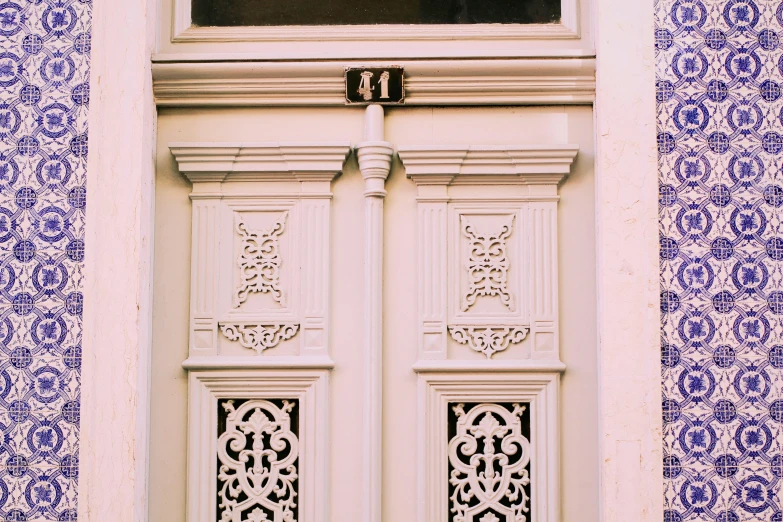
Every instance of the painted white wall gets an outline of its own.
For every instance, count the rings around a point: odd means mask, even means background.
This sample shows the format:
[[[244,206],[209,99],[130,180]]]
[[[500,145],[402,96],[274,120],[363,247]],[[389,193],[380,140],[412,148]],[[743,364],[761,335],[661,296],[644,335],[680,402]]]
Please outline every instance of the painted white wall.
[[[600,0],[596,2],[597,66],[596,135],[597,150],[596,183],[597,271],[600,391],[601,520],[605,522],[660,521],[663,516],[663,501],[659,291],[656,123],[654,87],[653,10],[651,1]]]
[[[560,224],[561,357],[567,366],[562,389],[563,434],[562,495],[563,521],[597,521],[598,428],[594,272],[592,110],[586,107],[439,109],[397,109],[388,111],[385,138],[399,146],[441,142],[484,143],[579,143],[581,151],[570,177],[561,187]],[[156,200],[155,262],[151,425],[150,520],[183,520],[185,507],[186,379],[180,363],[187,357],[190,245],[190,184],[177,170],[166,144],[175,141],[251,141],[331,139],[361,140],[363,109],[303,109],[162,110],[159,123]],[[415,220],[416,216],[415,187],[396,161],[387,184],[385,227],[384,350],[384,421],[387,428],[383,459],[385,480],[394,484],[393,495],[387,494],[383,510],[384,520],[415,519],[416,503],[396,500],[416,497],[416,375],[410,368],[416,360]],[[331,461],[331,520],[360,520],[361,505],[356,496],[361,489],[361,398],[356,392],[362,386],[361,303],[362,253],[361,246],[364,183],[353,158],[333,186],[333,265],[332,294],[332,356],[336,364],[331,384],[334,418],[332,422],[331,449],[334,455],[352,455],[356,458]]]
[[[89,158],[87,174],[88,203],[86,220],[85,291],[81,404],[80,459],[78,515],[81,522],[128,521],[147,521],[147,456],[151,281],[155,111],[152,93],[150,55],[154,46],[156,25],[154,0],[126,2],[96,2],[93,8],[89,128]]]

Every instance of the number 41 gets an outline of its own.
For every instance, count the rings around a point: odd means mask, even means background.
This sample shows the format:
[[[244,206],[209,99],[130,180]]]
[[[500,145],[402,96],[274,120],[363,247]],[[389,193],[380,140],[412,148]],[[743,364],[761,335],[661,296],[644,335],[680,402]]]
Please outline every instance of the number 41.
[[[361,73],[361,79],[357,92],[362,96],[365,101],[372,101],[372,93],[376,87],[370,84],[373,76],[373,73],[369,71],[365,71]],[[388,84],[390,75],[388,71],[384,71],[380,76],[379,82],[381,89],[380,99],[389,99],[388,88]]]

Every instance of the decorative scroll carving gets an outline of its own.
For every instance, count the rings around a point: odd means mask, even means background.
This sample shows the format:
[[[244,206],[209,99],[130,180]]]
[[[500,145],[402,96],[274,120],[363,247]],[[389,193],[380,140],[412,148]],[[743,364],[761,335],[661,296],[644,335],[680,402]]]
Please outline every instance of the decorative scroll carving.
[[[269,324],[265,325],[255,324],[232,324],[220,323],[220,329],[227,338],[232,341],[239,341],[243,347],[253,349],[260,355],[263,351],[277,346],[281,341],[291,339],[298,332],[299,324]]]
[[[453,339],[460,344],[466,344],[473,350],[477,352],[482,353],[489,359],[496,353],[507,349],[510,344],[516,344],[522,342],[527,336],[530,328],[524,327],[464,326],[449,326],[449,331]]]
[[[489,513],[496,513],[504,517],[503,522],[525,522],[527,518],[529,497],[524,488],[530,484],[529,472],[526,468],[530,460],[530,441],[523,435],[521,418],[526,407],[513,403],[511,412],[501,404],[483,403],[475,406],[465,413],[463,404],[457,404],[452,408],[456,416],[456,434],[449,442],[448,449],[451,487],[450,506],[454,522],[490,522],[492,518],[487,518]],[[500,443],[496,450],[496,438]]]
[[[461,216],[462,233],[469,239],[469,254],[466,264],[468,275],[469,286],[462,300],[462,312],[467,311],[476,301],[479,296],[499,296],[503,304],[507,306],[509,310],[514,311],[513,297],[508,288],[508,278],[509,259],[506,252],[507,248],[506,239],[511,235],[514,215],[510,215],[506,223],[502,225],[500,232],[491,235],[478,233],[465,216]]]
[[[266,231],[256,232],[249,231],[241,216],[237,214],[236,229],[242,239],[242,252],[237,260],[240,271],[240,283],[234,294],[234,307],[236,308],[246,301],[250,292],[270,293],[277,303],[284,304],[279,278],[282,261],[279,250],[279,238],[284,230],[288,212],[284,212],[280,218]]]
[[[248,400],[236,408],[232,399],[222,404],[227,414],[225,431],[218,436],[217,447],[219,466],[218,480],[220,521],[225,522],[238,522],[242,520],[257,522],[268,520],[276,522],[295,522],[297,466],[299,443],[297,435],[292,431],[290,413],[297,404],[283,399],[281,408],[266,400]]]

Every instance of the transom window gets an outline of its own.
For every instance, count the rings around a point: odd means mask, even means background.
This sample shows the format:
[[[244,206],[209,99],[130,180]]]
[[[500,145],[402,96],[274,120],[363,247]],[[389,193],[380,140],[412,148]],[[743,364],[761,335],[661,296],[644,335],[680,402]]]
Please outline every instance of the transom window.
[[[384,2],[369,0],[288,0],[192,0],[192,23],[197,26],[260,26],[325,25],[424,24],[539,24],[558,23],[561,19],[561,0],[392,0]]]

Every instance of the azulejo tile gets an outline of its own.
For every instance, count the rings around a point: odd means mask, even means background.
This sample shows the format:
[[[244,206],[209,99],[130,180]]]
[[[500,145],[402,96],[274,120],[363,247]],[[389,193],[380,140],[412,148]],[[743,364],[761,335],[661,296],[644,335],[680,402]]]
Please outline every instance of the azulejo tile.
[[[660,185],[659,195],[663,385],[665,406],[664,451],[684,469],[708,465],[703,477],[732,485],[720,491],[724,502],[699,511],[683,502],[678,511],[667,512],[666,520],[711,520],[728,521],[780,520],[780,506],[768,506],[754,513],[754,496],[758,485],[750,479],[750,469],[769,482],[761,489],[779,488],[783,413],[783,203],[783,2],[750,0],[657,0],[655,5],[657,69],[656,88]],[[704,498],[712,498],[707,487]]]
[[[75,520],[76,496],[75,481],[64,478],[59,469],[18,467],[12,469],[0,470],[0,515],[5,520]]]
[[[740,520],[747,520],[756,518],[769,519],[776,513],[780,511],[780,499],[778,495],[780,491],[780,480],[767,468],[743,468],[731,479],[732,499],[732,509],[740,515]]]
[[[75,520],[81,352],[82,277],[84,254],[84,211],[86,206],[87,114],[89,99],[89,68],[91,8],[90,0],[9,0],[0,6],[0,432],[3,438],[0,448],[0,518],[7,520]]]

